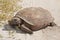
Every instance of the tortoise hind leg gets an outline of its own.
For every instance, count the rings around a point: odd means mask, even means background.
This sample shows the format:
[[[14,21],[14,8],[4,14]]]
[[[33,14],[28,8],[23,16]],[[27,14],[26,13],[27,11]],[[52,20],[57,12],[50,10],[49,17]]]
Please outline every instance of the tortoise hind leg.
[[[57,25],[53,22],[51,22],[49,26],[54,26]]]

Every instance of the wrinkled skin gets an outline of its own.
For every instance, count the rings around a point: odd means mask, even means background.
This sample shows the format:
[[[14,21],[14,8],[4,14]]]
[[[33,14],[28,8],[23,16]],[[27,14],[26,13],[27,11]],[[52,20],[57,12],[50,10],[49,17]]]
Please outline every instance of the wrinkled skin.
[[[54,21],[54,19],[51,15],[50,12],[47,12],[49,11],[39,7],[29,7],[31,8],[26,8],[18,12],[17,13],[10,21],[9,19],[9,24],[13,26],[13,27],[18,26],[18,28],[27,33],[28,33],[32,34],[33,32],[31,31],[36,31],[40,29],[42,29],[48,26],[54,26],[56,24],[52,21]]]

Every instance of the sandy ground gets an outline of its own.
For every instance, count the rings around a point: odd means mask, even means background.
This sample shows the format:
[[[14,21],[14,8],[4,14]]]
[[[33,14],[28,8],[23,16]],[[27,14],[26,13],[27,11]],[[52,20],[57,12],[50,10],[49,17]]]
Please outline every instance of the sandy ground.
[[[7,22],[4,22],[4,24],[0,29],[0,40],[60,40],[60,0],[23,0],[23,2],[21,3],[23,7],[23,8],[28,7],[41,7],[46,9],[50,11],[52,15],[55,19],[54,23],[55,22],[58,26],[50,27],[46,27],[48,28],[44,29],[34,32],[34,34],[30,35],[29,34],[21,33],[21,31],[19,30],[16,31],[16,30],[12,28],[8,25],[7,24],[6,26]]]

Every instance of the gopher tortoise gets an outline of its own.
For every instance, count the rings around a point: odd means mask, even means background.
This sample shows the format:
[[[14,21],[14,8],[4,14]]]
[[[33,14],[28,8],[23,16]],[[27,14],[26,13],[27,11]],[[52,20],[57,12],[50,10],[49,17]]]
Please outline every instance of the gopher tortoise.
[[[11,26],[15,28],[16,26],[24,32],[32,34],[34,30],[35,31],[36,31],[40,29],[46,28],[48,26],[52,26],[57,25],[53,22],[54,20],[54,19],[51,15],[51,13],[47,10],[40,7],[28,7],[30,8],[25,8],[23,9],[18,12],[17,13],[12,19],[8,21]]]

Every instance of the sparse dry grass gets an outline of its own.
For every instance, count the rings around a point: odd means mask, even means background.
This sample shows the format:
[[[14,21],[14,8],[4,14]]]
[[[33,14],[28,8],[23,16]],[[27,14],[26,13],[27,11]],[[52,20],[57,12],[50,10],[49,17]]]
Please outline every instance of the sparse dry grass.
[[[0,0],[0,21],[9,19],[13,16],[14,12],[20,9],[21,7],[22,6],[17,4],[17,3],[22,1],[18,0]]]

